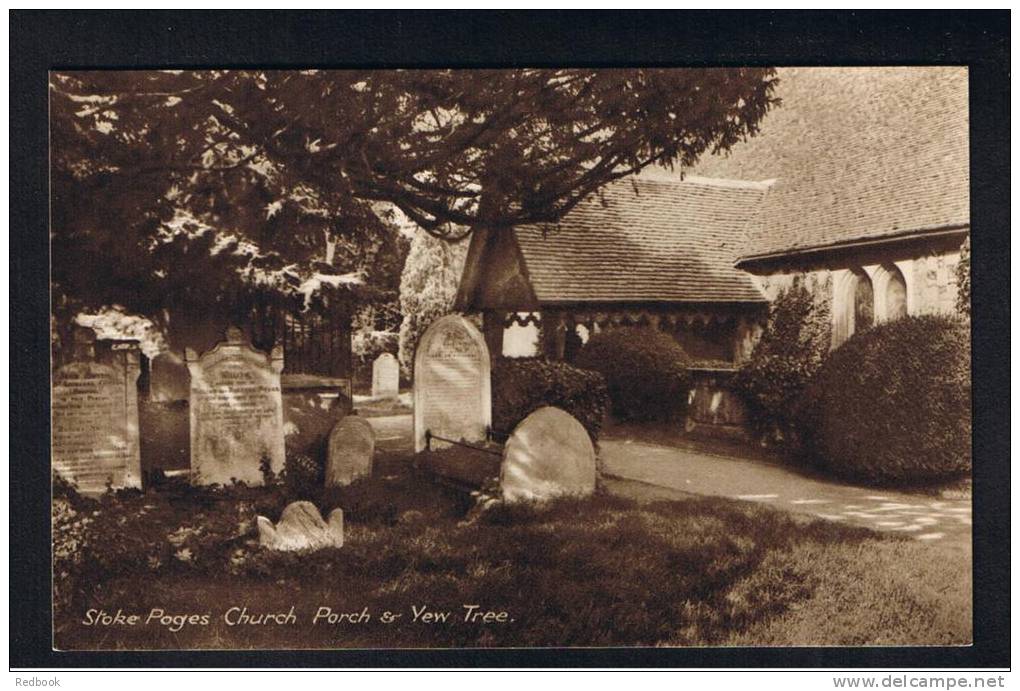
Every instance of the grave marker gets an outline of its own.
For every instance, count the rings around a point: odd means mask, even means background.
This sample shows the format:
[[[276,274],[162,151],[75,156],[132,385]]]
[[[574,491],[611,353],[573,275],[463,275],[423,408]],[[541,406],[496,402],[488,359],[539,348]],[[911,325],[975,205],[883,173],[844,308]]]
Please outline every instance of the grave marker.
[[[226,339],[200,357],[191,349],[186,350],[186,360],[191,378],[190,393],[191,464],[193,482],[197,484],[228,484],[234,479],[253,485],[263,485],[262,462],[266,458],[273,473],[280,474],[284,465],[284,445],[283,414],[280,375],[284,365],[282,347],[276,346],[270,355],[257,350],[247,343],[239,329],[232,327],[227,330]]]
[[[290,504],[283,511],[279,522],[274,526],[271,520],[263,516],[257,516],[256,521],[261,546],[272,550],[283,551],[316,550],[326,548],[341,548],[344,542],[344,526],[343,511],[339,508],[331,510],[328,519],[324,520],[315,505],[307,501],[298,501]]]
[[[414,380],[414,424],[415,452],[425,449],[425,432],[451,440],[483,441],[491,424],[491,369],[489,353],[483,335],[471,322],[459,315],[447,315],[432,323],[422,336],[415,355]],[[442,440],[434,440],[431,448],[442,448],[450,445]]]
[[[544,500],[564,495],[587,496],[595,491],[597,471],[595,451],[589,435],[581,423],[561,409],[547,406],[535,410],[518,425],[505,446],[500,473],[500,485],[503,498],[510,502],[526,500]]]
[[[118,342],[102,362],[96,359],[95,334],[89,329],[81,329],[75,332],[75,351],[72,361],[54,371],[52,391],[52,462],[54,470],[77,486],[83,493],[101,493],[108,485],[114,488],[141,487],[137,389],[137,381],[140,372],[139,351],[136,343]]]
[[[355,415],[349,415],[341,420],[331,431],[328,442],[328,455],[325,476],[325,486],[345,486],[357,479],[371,476],[375,446],[375,433],[368,421]]]
[[[377,357],[373,363],[372,384],[372,398],[397,398],[399,394],[399,365],[396,358],[390,353],[383,353]]]

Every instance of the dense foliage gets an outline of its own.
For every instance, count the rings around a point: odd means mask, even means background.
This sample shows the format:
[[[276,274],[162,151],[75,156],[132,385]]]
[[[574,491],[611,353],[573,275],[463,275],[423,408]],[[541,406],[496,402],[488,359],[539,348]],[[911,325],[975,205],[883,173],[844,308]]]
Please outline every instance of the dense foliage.
[[[936,481],[968,472],[971,464],[971,392],[969,332],[958,318],[940,315],[906,316],[855,335],[830,354],[805,392],[800,415],[810,451],[817,462],[830,472],[858,480],[877,483],[918,483]]]
[[[182,70],[53,72],[50,81],[53,278],[56,305],[67,305],[67,312],[118,305],[170,327],[194,312],[230,306],[236,293],[254,284],[292,293],[325,285],[317,276],[355,276],[372,288],[400,270],[400,254],[392,215],[397,209],[429,233],[448,238],[462,237],[474,227],[556,220],[601,186],[653,163],[691,165],[706,151],[724,150],[753,133],[773,102],[774,72],[766,68],[717,69],[307,70]]]
[[[640,421],[667,420],[681,416],[687,405],[691,381],[688,369],[691,361],[683,349],[671,335],[657,329],[646,327],[621,327],[592,335],[576,358],[575,366],[600,372],[606,379],[613,415],[619,419]]]
[[[412,376],[414,356],[418,342],[425,330],[432,322],[450,312],[453,306],[468,243],[446,243],[419,230],[413,238],[401,276],[399,295],[399,309],[403,317],[399,328],[398,357],[403,373],[408,377]]]
[[[546,406],[559,407],[572,415],[586,428],[593,442],[597,442],[609,404],[609,397],[605,379],[600,373],[575,367],[563,362],[550,361],[540,358],[496,358],[493,363],[491,376],[493,397],[492,416],[494,430],[502,434],[510,434],[518,423],[539,407]]]
[[[399,300],[395,291],[393,300],[383,304],[372,304],[363,306],[355,315],[352,324],[352,349],[354,372],[354,384],[359,393],[370,390],[374,362],[380,355],[387,352],[396,355],[398,351],[399,330],[402,319],[399,309]]]
[[[742,367],[732,383],[747,405],[749,422],[755,431],[769,441],[795,443],[798,436],[794,411],[799,398],[810,379],[818,370],[829,349],[831,337],[829,305],[824,296],[828,294],[828,286],[823,284],[809,289],[803,280],[796,280],[790,287],[780,292],[770,306],[769,320],[749,360]]]
[[[956,268],[957,302],[957,308],[960,313],[969,317],[971,313],[971,258],[970,237],[968,236],[961,247],[960,254],[960,258]]]

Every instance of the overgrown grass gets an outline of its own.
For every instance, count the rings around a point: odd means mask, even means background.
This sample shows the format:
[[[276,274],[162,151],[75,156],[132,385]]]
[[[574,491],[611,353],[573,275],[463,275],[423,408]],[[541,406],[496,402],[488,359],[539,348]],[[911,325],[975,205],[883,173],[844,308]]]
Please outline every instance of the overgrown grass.
[[[277,519],[286,500],[263,489],[235,488],[217,493],[193,490],[126,496],[97,505],[78,505],[77,518],[90,517],[80,549],[81,563],[65,583],[74,593],[57,611],[57,647],[67,649],[682,645],[826,643],[967,643],[970,639],[968,557],[937,553],[932,546],[880,536],[865,530],[798,518],[760,506],[712,497],[644,504],[602,494],[587,500],[564,500],[547,507],[499,507],[467,522],[468,503],[411,471],[405,459],[380,459],[375,478],[314,498],[325,511],[338,504],[346,511],[345,547],[307,555],[264,552],[254,542],[250,522],[256,510]],[[208,615],[209,624],[112,626],[86,626],[81,622],[90,608],[148,616],[154,607],[172,615]],[[298,624],[228,626],[223,617],[231,607],[248,607],[248,614],[295,611]],[[369,612],[369,621],[311,624],[320,606],[338,613]],[[464,621],[466,604],[506,614],[504,621]],[[414,621],[412,608],[451,613],[445,622]],[[402,616],[388,624],[381,618],[386,611]]]

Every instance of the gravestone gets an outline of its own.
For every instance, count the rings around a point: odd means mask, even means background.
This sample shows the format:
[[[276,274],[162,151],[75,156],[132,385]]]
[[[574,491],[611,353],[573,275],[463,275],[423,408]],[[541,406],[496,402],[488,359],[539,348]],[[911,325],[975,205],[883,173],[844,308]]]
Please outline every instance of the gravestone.
[[[262,463],[266,460],[274,474],[282,472],[284,464],[284,434],[280,374],[284,365],[282,348],[276,346],[270,355],[252,348],[239,329],[232,327],[227,330],[226,339],[200,357],[191,349],[186,350],[186,360],[190,375],[190,438],[192,481],[196,484],[228,484],[235,479],[251,485],[263,485]]]
[[[77,484],[80,491],[86,493],[101,493],[109,486],[114,488],[141,487],[137,386],[140,369],[139,349],[135,342],[116,342],[100,361],[96,359],[95,334],[91,329],[77,329],[74,335],[75,344],[71,361],[54,371],[52,389],[52,463],[54,470],[64,478]]]
[[[257,516],[256,522],[259,535],[259,546],[280,551],[315,550],[330,547],[338,548],[343,546],[344,538],[343,511],[339,508],[332,510],[325,522],[315,505],[307,501],[298,501],[290,504],[283,511],[279,522],[274,526],[271,520],[263,516]]]
[[[390,353],[383,353],[377,357],[373,363],[372,380],[372,398],[397,398],[399,394],[399,365],[396,358]]]
[[[325,475],[325,486],[345,486],[357,479],[371,476],[375,444],[375,433],[368,421],[355,415],[349,415],[341,420],[333,429],[329,435],[327,464]]]
[[[560,408],[543,407],[534,411],[518,425],[505,446],[500,471],[500,485],[503,498],[509,502],[528,500],[544,500],[566,495],[585,496],[594,493],[597,473],[595,451],[589,435],[581,423]]]
[[[436,436],[454,440],[483,441],[491,424],[491,405],[490,356],[482,333],[470,322],[460,315],[447,315],[432,323],[422,336],[415,355],[414,380],[414,425],[415,451],[420,453],[425,447],[426,430]],[[450,446],[441,440],[433,440],[431,447],[435,449]]]

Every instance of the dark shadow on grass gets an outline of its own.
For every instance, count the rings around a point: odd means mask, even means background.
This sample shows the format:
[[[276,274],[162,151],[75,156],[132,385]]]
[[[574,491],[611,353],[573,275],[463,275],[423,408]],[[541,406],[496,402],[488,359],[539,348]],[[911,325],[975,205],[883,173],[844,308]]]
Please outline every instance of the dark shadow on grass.
[[[810,566],[784,559],[793,547],[810,542],[853,550],[864,541],[885,539],[863,529],[802,520],[761,506],[710,497],[643,503],[606,494],[536,505],[498,506],[466,522],[465,494],[445,490],[395,457],[378,463],[374,477],[312,498],[325,511],[339,505],[348,519],[345,547],[310,554],[276,553],[259,549],[248,522],[256,509],[281,510],[286,498],[269,488],[182,489],[107,502],[91,517],[80,566],[71,576],[75,597],[58,612],[58,640],[64,648],[213,648],[568,646],[713,645],[782,613],[811,596]],[[209,615],[209,624],[172,631],[160,625],[114,630],[81,626],[81,617],[89,607],[149,613],[152,608]],[[222,617],[230,607],[247,607],[250,613],[287,612],[292,606],[301,623],[294,626],[228,626]],[[322,606],[334,612],[370,612],[370,620],[360,624],[311,623]],[[465,621],[466,605],[506,615],[503,621]],[[450,615],[442,623],[414,621],[412,614],[422,608]],[[384,611],[402,614],[397,623],[383,624]],[[108,539],[120,529],[125,539]]]

